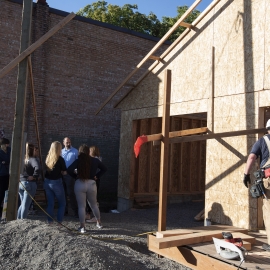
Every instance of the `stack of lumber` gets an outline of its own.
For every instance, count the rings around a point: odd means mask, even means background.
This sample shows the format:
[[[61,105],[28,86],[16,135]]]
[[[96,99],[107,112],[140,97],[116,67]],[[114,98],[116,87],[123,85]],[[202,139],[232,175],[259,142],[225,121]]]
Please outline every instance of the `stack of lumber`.
[[[255,238],[246,234],[248,233],[247,229],[243,229],[230,226],[212,225],[213,226],[199,227],[188,229],[181,229],[166,231],[157,232],[156,235],[152,237],[150,242],[148,242],[151,246],[160,249],[181,246],[196,244],[198,243],[211,242],[213,237],[220,239],[224,239],[223,238],[222,232],[227,231],[231,232],[234,238],[242,238],[245,242],[249,242],[250,244],[255,243]]]

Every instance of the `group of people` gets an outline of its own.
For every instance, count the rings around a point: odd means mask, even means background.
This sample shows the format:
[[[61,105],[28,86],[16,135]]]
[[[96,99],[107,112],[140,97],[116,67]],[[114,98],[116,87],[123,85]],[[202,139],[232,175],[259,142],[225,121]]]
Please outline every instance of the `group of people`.
[[[53,142],[51,145],[45,161],[45,177],[43,185],[46,193],[47,201],[48,224],[52,226],[54,218],[54,207],[56,198],[58,204],[57,215],[57,219],[58,223],[62,223],[65,214],[68,214],[68,202],[67,197],[69,198],[70,206],[74,216],[79,217],[80,225],[78,231],[82,233],[86,232],[85,227],[85,222],[90,219],[91,210],[94,216],[90,221],[95,221],[98,228],[102,228],[100,217],[100,213],[97,201],[97,186],[99,186],[100,178],[107,170],[100,157],[98,148],[95,146],[89,147],[85,144],[81,145],[78,150],[72,147],[70,138],[66,137],[63,141],[64,148],[62,149],[61,143],[57,141]],[[20,199],[20,204],[17,216],[18,220],[27,218],[29,208],[32,202],[32,197],[34,197],[37,189],[37,181],[41,172],[41,168],[37,153],[38,149],[31,143],[27,143],[24,161],[23,171],[20,175],[19,193]],[[8,188],[9,182],[9,174],[10,152],[9,141],[3,137],[0,141],[1,148],[0,153],[0,203],[3,201],[5,192]]]

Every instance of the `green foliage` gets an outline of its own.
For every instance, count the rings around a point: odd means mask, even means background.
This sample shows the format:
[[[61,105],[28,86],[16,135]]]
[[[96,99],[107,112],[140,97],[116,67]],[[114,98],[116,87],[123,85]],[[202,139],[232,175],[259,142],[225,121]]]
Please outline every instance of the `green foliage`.
[[[176,17],[162,17],[162,21],[159,20],[155,14],[151,12],[147,15],[141,13],[137,11],[139,7],[136,5],[126,4],[121,7],[116,5],[108,4],[105,0],[100,0],[84,7],[77,12],[77,15],[83,16],[89,18],[114,25],[122,27],[139,32],[151,35],[157,37],[163,37],[166,33],[175,23],[186,11],[189,8],[186,6],[177,7],[177,13],[178,13]],[[194,10],[184,22],[190,23],[197,18],[200,13],[198,10]],[[186,28],[180,26],[171,36],[169,39],[172,41],[176,39]]]

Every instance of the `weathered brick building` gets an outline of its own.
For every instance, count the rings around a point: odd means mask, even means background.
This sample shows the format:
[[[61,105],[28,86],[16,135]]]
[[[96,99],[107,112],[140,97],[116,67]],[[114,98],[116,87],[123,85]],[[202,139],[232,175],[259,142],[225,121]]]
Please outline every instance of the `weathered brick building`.
[[[77,16],[35,51],[32,55],[35,95],[43,158],[45,157],[52,141],[57,140],[61,141],[66,136],[71,137],[73,146],[77,147],[81,144],[96,145],[100,148],[102,156],[108,170],[101,183],[101,192],[108,193],[117,193],[120,128],[120,111],[113,108],[113,102],[108,105],[95,117],[94,112],[134,67],[155,44],[158,39],[125,29],[78,16]],[[22,11],[22,0],[0,0],[0,70],[19,54]],[[17,79],[17,68],[14,69],[1,79],[0,86],[1,113],[0,120],[0,129],[4,128],[6,137],[11,139],[13,127]],[[36,41],[50,29],[62,20],[68,13],[50,8],[46,1],[38,1],[33,8],[32,33],[32,43]],[[27,100],[25,129],[28,141],[36,143],[33,111],[31,103],[31,96],[29,91]]]

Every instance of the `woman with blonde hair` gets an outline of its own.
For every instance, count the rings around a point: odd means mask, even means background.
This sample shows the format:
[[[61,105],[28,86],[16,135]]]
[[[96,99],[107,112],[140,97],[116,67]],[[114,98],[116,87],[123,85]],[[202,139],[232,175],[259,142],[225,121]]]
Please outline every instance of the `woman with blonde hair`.
[[[100,219],[100,212],[97,203],[96,199],[97,191],[96,183],[94,179],[96,173],[97,165],[89,155],[89,146],[85,145],[80,146],[78,159],[68,168],[73,171],[77,168],[77,178],[74,189],[78,205],[78,211],[80,223],[79,232],[84,233],[86,232],[85,227],[85,215],[86,199],[87,199],[96,218],[96,224],[97,228],[101,229],[102,227]],[[102,169],[102,174],[104,171]]]
[[[54,207],[55,197],[58,203],[57,222],[62,223],[64,215],[66,202],[64,189],[62,181],[62,174],[65,175],[67,170],[66,167],[65,162],[61,155],[62,146],[60,142],[56,141],[52,142],[51,146],[45,161],[46,167],[44,186],[47,198],[47,212],[51,217],[47,218],[49,225],[53,223],[52,217],[54,216]]]
[[[37,186],[37,180],[39,175],[40,169],[39,163],[38,162],[34,156],[34,145],[30,143],[26,143],[26,152],[24,161],[24,165],[23,172],[20,176],[19,193],[21,204],[18,210],[17,217],[17,219],[26,219],[28,214],[29,207],[32,201],[32,197],[34,197],[36,192]]]

